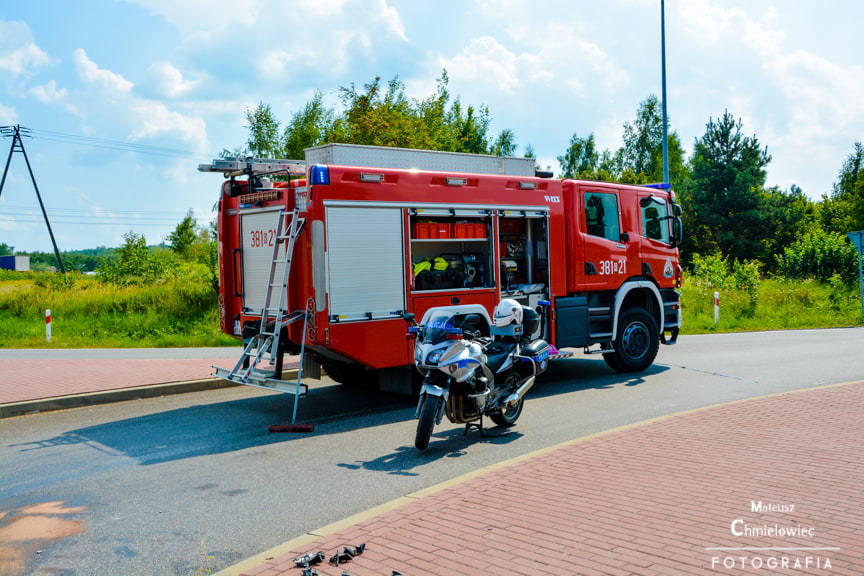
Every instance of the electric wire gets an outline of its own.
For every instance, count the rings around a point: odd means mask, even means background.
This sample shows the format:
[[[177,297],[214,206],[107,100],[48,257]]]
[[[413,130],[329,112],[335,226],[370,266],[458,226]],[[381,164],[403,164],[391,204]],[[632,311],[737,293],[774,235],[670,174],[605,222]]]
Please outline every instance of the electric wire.
[[[105,210],[100,215],[93,210],[77,208],[51,208],[48,212],[54,224],[129,227],[164,227],[174,225],[185,217],[187,212],[160,210]],[[164,147],[56,131],[22,127],[18,127],[20,137],[64,144],[163,157],[194,159],[208,162],[220,154],[205,154],[178,148]],[[43,223],[44,219],[41,211],[27,206],[0,204],[0,224],[12,224]],[[12,126],[0,128],[1,135],[8,138],[15,132]]]
[[[209,160],[219,155],[202,153],[178,148],[164,147],[125,141],[93,137],[83,135],[40,129],[28,129],[28,133],[22,135],[46,141],[105,149],[131,152],[155,156]]]

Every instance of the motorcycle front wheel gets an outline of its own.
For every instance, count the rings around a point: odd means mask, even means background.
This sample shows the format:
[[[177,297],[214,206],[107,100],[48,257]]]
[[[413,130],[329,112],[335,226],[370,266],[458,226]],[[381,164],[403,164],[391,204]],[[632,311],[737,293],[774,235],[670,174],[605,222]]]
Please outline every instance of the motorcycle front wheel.
[[[442,399],[437,396],[425,395],[421,405],[415,437],[415,445],[416,449],[421,451],[425,450],[428,446]]]
[[[520,416],[524,406],[524,397],[519,399],[515,405],[511,406],[506,406],[499,412],[493,413],[489,415],[495,424],[501,427],[512,427]]]

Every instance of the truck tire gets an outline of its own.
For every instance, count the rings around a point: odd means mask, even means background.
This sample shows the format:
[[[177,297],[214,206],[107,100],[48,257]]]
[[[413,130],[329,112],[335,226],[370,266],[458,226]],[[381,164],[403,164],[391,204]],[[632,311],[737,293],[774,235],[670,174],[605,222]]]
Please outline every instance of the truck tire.
[[[375,373],[358,364],[351,364],[346,362],[328,361],[324,361],[323,366],[324,370],[331,379],[340,384],[356,387],[362,387],[376,382]]]
[[[417,450],[421,451],[425,450],[428,446],[435,423],[435,421],[442,399],[437,396],[427,395],[423,398],[423,402],[420,411],[415,437],[415,446]]]
[[[619,320],[617,334],[613,344],[614,352],[603,354],[604,360],[612,369],[622,373],[639,372],[643,371],[651,365],[656,357],[659,347],[659,334],[656,321],[650,313],[643,308],[630,308],[622,313]]]

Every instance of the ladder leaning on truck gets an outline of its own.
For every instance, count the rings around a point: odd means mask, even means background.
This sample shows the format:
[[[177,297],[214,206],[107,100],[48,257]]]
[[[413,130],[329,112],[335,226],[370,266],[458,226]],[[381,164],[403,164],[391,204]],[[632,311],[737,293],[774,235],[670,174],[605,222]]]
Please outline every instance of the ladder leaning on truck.
[[[356,145],[330,144],[307,149],[305,161],[246,159],[224,159],[200,166],[198,170],[224,174],[218,210],[219,296],[221,329],[247,342],[243,354],[233,369],[217,369],[217,375],[231,381],[303,395],[306,386],[281,381],[283,353],[300,354],[305,377],[318,378],[322,366],[332,379],[345,383],[374,380],[383,390],[411,391],[412,344],[405,339],[404,312],[420,317],[428,308],[452,303],[481,304],[490,312],[501,298],[512,298],[533,307],[541,300],[552,301],[546,337],[557,349],[574,348],[601,354],[611,368],[623,372],[643,371],[653,363],[660,343],[674,344],[680,325],[679,289],[683,278],[677,248],[681,238],[680,210],[667,186],[649,187],[535,177],[534,160]]]

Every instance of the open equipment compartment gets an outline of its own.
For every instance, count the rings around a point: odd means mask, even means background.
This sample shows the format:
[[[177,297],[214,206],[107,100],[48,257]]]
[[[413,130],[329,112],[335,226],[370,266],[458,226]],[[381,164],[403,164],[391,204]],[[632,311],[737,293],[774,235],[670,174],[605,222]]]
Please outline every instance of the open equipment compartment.
[[[409,209],[411,237],[412,291],[488,289],[495,286],[495,276],[492,264],[492,211],[480,209],[418,209]]]
[[[500,272],[501,276],[500,289],[502,298],[513,298],[534,308],[538,301],[549,297],[549,272],[548,213],[540,210],[503,210],[498,212],[498,240]]]

